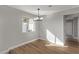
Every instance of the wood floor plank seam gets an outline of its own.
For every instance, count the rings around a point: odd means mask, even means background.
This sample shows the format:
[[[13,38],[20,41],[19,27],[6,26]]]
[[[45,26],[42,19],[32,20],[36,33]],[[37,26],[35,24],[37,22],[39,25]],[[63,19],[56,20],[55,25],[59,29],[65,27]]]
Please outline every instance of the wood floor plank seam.
[[[75,44],[76,45],[78,46],[73,46],[73,45],[71,46],[65,47],[53,46],[56,44],[52,43],[52,46],[47,46],[45,45],[50,44],[50,42],[46,40],[38,40],[34,41],[30,43],[24,45],[11,50],[7,53],[12,54],[79,54],[79,46],[77,44]],[[74,44],[73,42],[72,43]]]

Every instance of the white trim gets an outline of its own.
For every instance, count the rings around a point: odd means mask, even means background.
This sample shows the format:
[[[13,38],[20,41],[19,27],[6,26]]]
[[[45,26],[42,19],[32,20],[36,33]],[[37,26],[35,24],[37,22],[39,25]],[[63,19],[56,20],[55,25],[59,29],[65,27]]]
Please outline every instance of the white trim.
[[[61,44],[61,42],[56,42],[55,44],[58,46],[64,47],[65,45],[64,44],[64,40]],[[51,43],[53,43],[55,42],[53,42],[48,39],[45,39]]]
[[[46,40],[48,39],[42,38],[44,37],[40,37],[37,39]]]
[[[14,45],[14,46],[7,49],[1,52],[0,53],[1,54],[7,54],[5,53],[9,52],[9,50],[16,48],[21,46],[32,42],[36,40],[37,40],[39,39],[35,39],[25,42],[18,44],[19,45]]]

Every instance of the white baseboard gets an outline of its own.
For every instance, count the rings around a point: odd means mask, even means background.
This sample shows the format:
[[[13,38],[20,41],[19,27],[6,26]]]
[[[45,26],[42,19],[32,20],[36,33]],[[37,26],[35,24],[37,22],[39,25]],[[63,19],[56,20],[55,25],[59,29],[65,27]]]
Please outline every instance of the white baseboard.
[[[44,40],[48,40],[42,37],[38,39]]]
[[[7,54],[8,51],[9,53],[9,50],[16,48],[21,46],[32,42],[36,40],[37,40],[39,39],[34,39],[29,41],[21,43],[17,45],[15,45],[1,52],[0,53],[1,54]]]

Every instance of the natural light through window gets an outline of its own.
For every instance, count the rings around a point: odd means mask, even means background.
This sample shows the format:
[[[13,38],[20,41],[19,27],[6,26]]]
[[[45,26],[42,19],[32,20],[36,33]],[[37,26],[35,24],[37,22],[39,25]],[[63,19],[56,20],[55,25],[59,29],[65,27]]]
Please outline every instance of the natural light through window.
[[[35,31],[35,24],[33,20],[34,19],[29,19],[29,25],[28,30],[31,31]]]
[[[27,30],[27,23],[24,23],[23,21],[22,26],[22,32],[26,32]]]
[[[22,32],[26,33],[27,32],[31,32],[35,31],[35,24],[33,20],[33,19],[28,18],[24,17],[23,16],[22,23]]]
[[[48,30],[45,32],[47,33],[47,37],[48,41],[55,43],[55,35],[54,35]]]
[[[46,34],[48,41],[49,41],[58,45],[64,46],[64,42],[62,42],[62,40],[58,38],[58,37],[48,30],[46,30]]]

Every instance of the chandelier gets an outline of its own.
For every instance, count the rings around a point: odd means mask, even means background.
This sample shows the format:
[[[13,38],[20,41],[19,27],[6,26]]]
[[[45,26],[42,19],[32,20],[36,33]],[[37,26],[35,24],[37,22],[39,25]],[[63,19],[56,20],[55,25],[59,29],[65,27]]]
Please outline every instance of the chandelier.
[[[33,19],[37,21],[42,21],[43,17],[41,17],[39,13],[40,9],[38,7],[37,11],[38,9],[38,14],[36,18]]]

